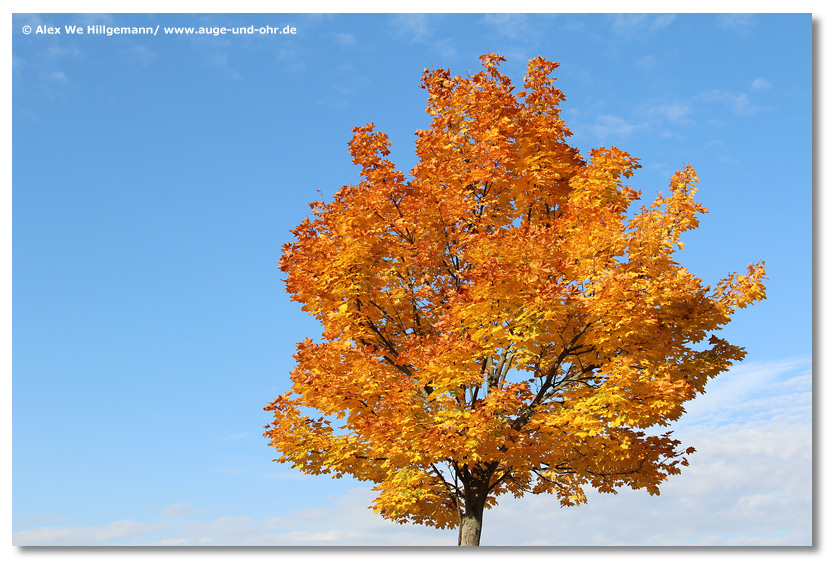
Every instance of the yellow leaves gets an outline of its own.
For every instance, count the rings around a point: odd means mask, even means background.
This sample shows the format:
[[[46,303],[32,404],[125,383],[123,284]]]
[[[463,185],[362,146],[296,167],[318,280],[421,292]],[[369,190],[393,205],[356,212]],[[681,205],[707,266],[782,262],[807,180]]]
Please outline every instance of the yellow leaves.
[[[657,493],[659,483],[688,463],[669,435],[648,435],[639,430],[670,423],[682,415],[684,403],[703,392],[707,381],[744,356],[744,350],[709,334],[728,323],[734,310],[765,298],[765,265],[750,265],[745,275],[729,274],[712,291],[673,259],[682,232],[695,228],[705,208],[695,201],[697,174],[687,165],[672,177],[669,194],[630,218],[627,211],[640,194],[625,182],[639,166],[638,159],[615,147],[592,150],[588,161],[564,140],[570,133],[558,114],[564,96],[553,84],[556,64],[539,57],[529,62],[523,90],[513,95],[511,83],[497,68],[504,58],[490,53],[482,57],[483,71],[467,77],[452,77],[447,70],[424,70],[422,86],[428,91],[429,128],[416,131],[418,163],[407,178],[388,160],[390,141],[370,123],[354,129],[348,152],[361,170],[359,184],[341,187],[330,203],[310,203],[315,218],[301,221],[279,259],[289,294],[324,327],[321,338],[297,343],[291,390],[265,407],[275,417],[264,433],[283,460],[310,474],[349,475],[376,483],[375,511],[392,519],[450,527],[458,521],[455,505],[465,494],[447,483],[475,471],[479,484],[494,484],[493,493],[551,492],[565,506],[586,501],[582,487],[589,484],[606,493],[624,484]],[[708,337],[708,350],[698,347]]]
[[[714,297],[736,308],[743,308],[748,305],[766,298],[764,281],[766,277],[764,262],[749,265],[746,275],[731,274],[720,282],[715,289]]]

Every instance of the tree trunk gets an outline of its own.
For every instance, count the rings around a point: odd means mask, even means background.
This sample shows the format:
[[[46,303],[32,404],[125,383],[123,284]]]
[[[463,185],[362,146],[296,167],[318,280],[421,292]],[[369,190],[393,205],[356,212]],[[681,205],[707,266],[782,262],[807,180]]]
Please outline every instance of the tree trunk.
[[[466,465],[457,471],[459,477],[462,481],[464,486],[462,511],[460,513],[460,519],[458,539],[458,546],[479,546],[482,529],[482,521],[488,493],[491,489],[489,485],[493,474],[499,464],[494,461],[490,463],[475,464],[470,470]]]
[[[459,529],[458,546],[479,546],[482,526],[482,511],[478,512],[470,512],[465,513],[462,518]]]

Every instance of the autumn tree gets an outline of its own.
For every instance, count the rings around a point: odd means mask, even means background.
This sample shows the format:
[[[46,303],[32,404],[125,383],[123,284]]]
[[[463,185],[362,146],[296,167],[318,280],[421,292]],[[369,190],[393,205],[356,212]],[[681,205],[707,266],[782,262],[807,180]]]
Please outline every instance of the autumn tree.
[[[484,510],[495,505],[499,494],[552,493],[564,507],[585,503],[585,486],[614,494],[622,485],[656,494],[667,476],[679,473],[693,447],[683,448],[664,428],[681,416],[684,404],[703,392],[707,381],[744,357],[744,350],[710,333],[727,325],[734,310],[765,298],[762,261],[709,287],[673,259],[683,233],[696,227],[704,208],[694,199],[697,177],[689,165],[673,174],[669,192],[634,214],[628,208],[641,194],[625,182],[639,166],[636,159],[616,147],[594,149],[587,160],[564,141],[571,133],[559,115],[564,96],[554,85],[553,71],[559,66],[540,57],[529,61],[523,89],[515,93],[510,80],[499,71],[500,55],[482,55],[483,70],[468,77],[452,77],[448,70],[424,70],[421,86],[427,90],[431,127],[416,132],[418,162],[407,178],[389,159],[389,139],[371,124],[354,129],[349,152],[361,170],[360,183],[339,188],[330,203],[312,202],[313,215],[293,230],[294,241],[284,246],[280,264],[289,294],[323,325],[322,338],[297,343],[291,389],[264,408],[275,415],[265,434],[283,461],[308,474],[349,475],[375,484],[374,511],[391,520],[459,528],[458,545],[479,545]]]

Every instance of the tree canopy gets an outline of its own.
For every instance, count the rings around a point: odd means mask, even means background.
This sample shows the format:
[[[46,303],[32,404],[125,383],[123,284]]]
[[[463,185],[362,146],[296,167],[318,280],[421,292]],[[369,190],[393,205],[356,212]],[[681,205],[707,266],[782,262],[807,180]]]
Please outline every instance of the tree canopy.
[[[483,70],[468,77],[452,76],[447,69],[424,70],[422,85],[428,92],[429,129],[416,131],[418,161],[407,178],[389,159],[389,138],[370,124],[354,129],[349,152],[362,171],[359,183],[340,188],[329,203],[310,203],[313,214],[292,231],[295,239],[284,246],[280,263],[290,295],[324,327],[321,339],[297,343],[291,389],[264,408],[275,415],[265,434],[283,461],[308,474],[348,475],[375,483],[374,511],[391,520],[459,528],[459,544],[479,544],[483,512],[502,494],[550,493],[564,506],[583,504],[586,485],[608,493],[626,485],[656,494],[667,476],[679,473],[693,447],[684,448],[664,428],[681,416],[684,404],[703,392],[707,381],[744,357],[744,350],[713,334],[729,322],[734,311],[765,297],[762,261],[709,287],[673,258],[684,232],[696,228],[704,208],[695,199],[697,175],[687,164],[672,176],[669,191],[635,213],[628,211],[641,194],[627,183],[639,161],[617,147],[593,149],[587,159],[565,141],[571,133],[559,114],[564,95],[553,85],[557,64],[540,57],[531,60],[519,92],[499,70],[500,55],[482,55]]]

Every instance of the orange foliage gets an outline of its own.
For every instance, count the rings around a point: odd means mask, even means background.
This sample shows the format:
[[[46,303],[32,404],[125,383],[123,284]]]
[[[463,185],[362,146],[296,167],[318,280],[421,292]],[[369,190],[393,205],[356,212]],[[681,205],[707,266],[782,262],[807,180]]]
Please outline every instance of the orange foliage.
[[[431,128],[416,132],[418,163],[407,178],[389,159],[389,140],[371,124],[355,129],[349,152],[361,170],[360,183],[339,189],[331,203],[312,203],[314,216],[293,229],[294,241],[284,246],[280,267],[287,275],[287,292],[324,326],[322,340],[298,343],[292,389],[265,407],[275,415],[265,434],[284,461],[309,474],[349,475],[376,483],[375,512],[392,519],[453,528],[473,512],[493,505],[498,494],[551,493],[565,506],[585,502],[585,484],[610,493],[623,484],[657,494],[659,484],[688,461],[671,433],[645,435],[644,428],[667,425],[681,416],[684,403],[703,391],[707,381],[744,357],[744,351],[709,333],[726,325],[735,309],[765,298],[763,262],[749,267],[746,275],[730,275],[712,289],[672,259],[683,232],[695,228],[704,209],[695,199],[697,176],[689,165],[672,176],[669,195],[629,216],[628,207],[641,195],[624,182],[639,166],[637,160],[618,148],[592,150],[588,162],[564,140],[570,134],[558,111],[563,98],[551,75],[558,65],[539,57],[529,62],[524,90],[514,93],[510,80],[498,71],[499,55],[483,55],[483,71],[463,79],[441,69],[423,72]]]

